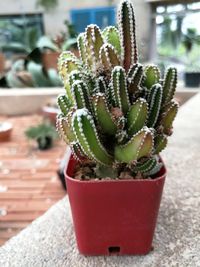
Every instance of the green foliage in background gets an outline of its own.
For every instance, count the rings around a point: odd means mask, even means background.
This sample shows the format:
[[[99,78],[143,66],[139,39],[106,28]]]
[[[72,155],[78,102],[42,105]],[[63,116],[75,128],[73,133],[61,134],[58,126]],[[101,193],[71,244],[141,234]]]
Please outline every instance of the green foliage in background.
[[[43,7],[46,11],[50,11],[56,8],[58,4],[58,0],[37,0],[36,5],[37,6]]]

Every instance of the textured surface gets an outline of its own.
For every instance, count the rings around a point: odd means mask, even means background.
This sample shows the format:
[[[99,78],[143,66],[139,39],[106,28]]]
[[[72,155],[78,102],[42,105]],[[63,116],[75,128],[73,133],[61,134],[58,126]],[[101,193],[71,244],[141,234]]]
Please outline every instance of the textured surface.
[[[40,111],[43,106],[52,98],[56,98],[58,94],[62,93],[64,89],[57,87],[59,88],[50,88],[46,87],[48,88],[39,88],[39,90],[38,90],[34,88],[24,88],[22,91],[21,88],[17,89],[18,88],[6,89],[4,87],[3,91],[0,87],[0,114],[3,115],[15,116],[17,115],[32,114]]]
[[[28,140],[23,132],[31,125],[35,125],[42,121],[42,117],[37,115],[33,115],[31,116],[27,116],[6,118],[6,119],[13,124],[13,130],[10,142],[0,142],[0,246],[7,241],[10,237],[14,236],[34,220],[40,216],[65,195],[65,192],[56,174],[59,164],[60,159],[63,155],[65,149],[62,142],[56,142],[52,149],[45,151],[39,151],[36,147],[36,143]],[[5,117],[0,117],[0,121],[5,119]]]
[[[149,255],[140,257],[136,256],[113,257],[85,257],[78,254],[74,239],[74,235],[68,201],[65,198],[52,207],[45,215],[39,218],[17,236],[8,241],[7,244],[0,249],[0,266],[16,267],[38,267],[42,266],[49,267],[83,267],[81,266],[90,267],[133,267],[140,266],[145,267],[176,266],[187,267],[185,266],[200,267],[200,215],[199,211],[200,203],[200,159],[199,155],[200,147],[200,114],[199,110],[200,100],[200,93],[182,107],[175,123],[175,132],[168,147],[163,155],[165,161],[168,168],[168,174],[158,220],[154,242],[154,250]]]

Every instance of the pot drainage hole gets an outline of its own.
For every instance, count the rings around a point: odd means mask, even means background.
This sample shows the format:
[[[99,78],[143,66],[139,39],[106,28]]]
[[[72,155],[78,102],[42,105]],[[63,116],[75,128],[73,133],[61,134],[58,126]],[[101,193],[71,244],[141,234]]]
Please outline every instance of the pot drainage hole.
[[[111,246],[113,247],[109,247],[108,250],[110,255],[117,254],[121,253],[120,252],[120,247],[118,246]]]

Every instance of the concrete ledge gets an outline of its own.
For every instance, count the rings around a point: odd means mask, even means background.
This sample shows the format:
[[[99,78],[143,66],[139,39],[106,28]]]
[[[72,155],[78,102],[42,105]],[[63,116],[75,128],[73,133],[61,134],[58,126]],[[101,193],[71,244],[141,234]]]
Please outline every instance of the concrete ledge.
[[[175,96],[178,100],[180,104],[181,105],[182,105],[187,102],[187,101],[198,93],[200,92],[200,89],[184,89],[182,90],[178,90],[175,94]]]
[[[163,157],[168,169],[168,174],[158,220],[154,241],[154,250],[150,254],[145,256],[103,257],[85,257],[78,254],[76,247],[68,200],[65,198],[52,207],[47,213],[38,219],[18,235],[7,242],[0,250],[0,266],[7,267],[66,267],[92,267],[96,266],[113,267],[148,267],[167,266],[196,267],[200,266],[200,255],[199,251],[200,243],[200,215],[199,211],[200,203],[200,175],[200,159],[199,155],[200,147],[200,139],[199,135],[200,129],[200,114],[199,110],[200,100],[200,93],[184,105],[180,110],[175,123],[175,133],[170,139],[169,145],[163,154]]]
[[[40,111],[43,106],[49,99],[53,97],[57,97],[59,94],[64,92],[64,88],[24,88],[22,89],[0,89],[0,115],[21,115],[32,114]]]
[[[0,115],[6,115],[10,116],[32,114],[40,111],[41,109],[48,100],[53,97],[57,97],[59,94],[64,92],[63,88],[25,88],[21,89],[0,89]],[[199,92],[199,89],[183,89],[179,86],[177,93],[176,91],[176,96],[182,106],[185,102],[197,93]]]

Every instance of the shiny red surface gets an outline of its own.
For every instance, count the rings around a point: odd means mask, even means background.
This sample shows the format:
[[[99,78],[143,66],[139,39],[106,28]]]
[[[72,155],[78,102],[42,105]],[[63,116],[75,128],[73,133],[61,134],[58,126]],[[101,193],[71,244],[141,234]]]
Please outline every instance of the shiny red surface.
[[[78,248],[80,252],[85,255],[108,255],[113,254],[124,255],[129,254],[133,255],[146,254],[152,249],[152,241],[156,224],[166,172],[165,166],[160,172],[158,178],[145,180],[133,180],[89,181],[80,181],[72,178],[75,164],[75,160],[71,156],[66,172],[66,179],[67,187],[72,213]]]

